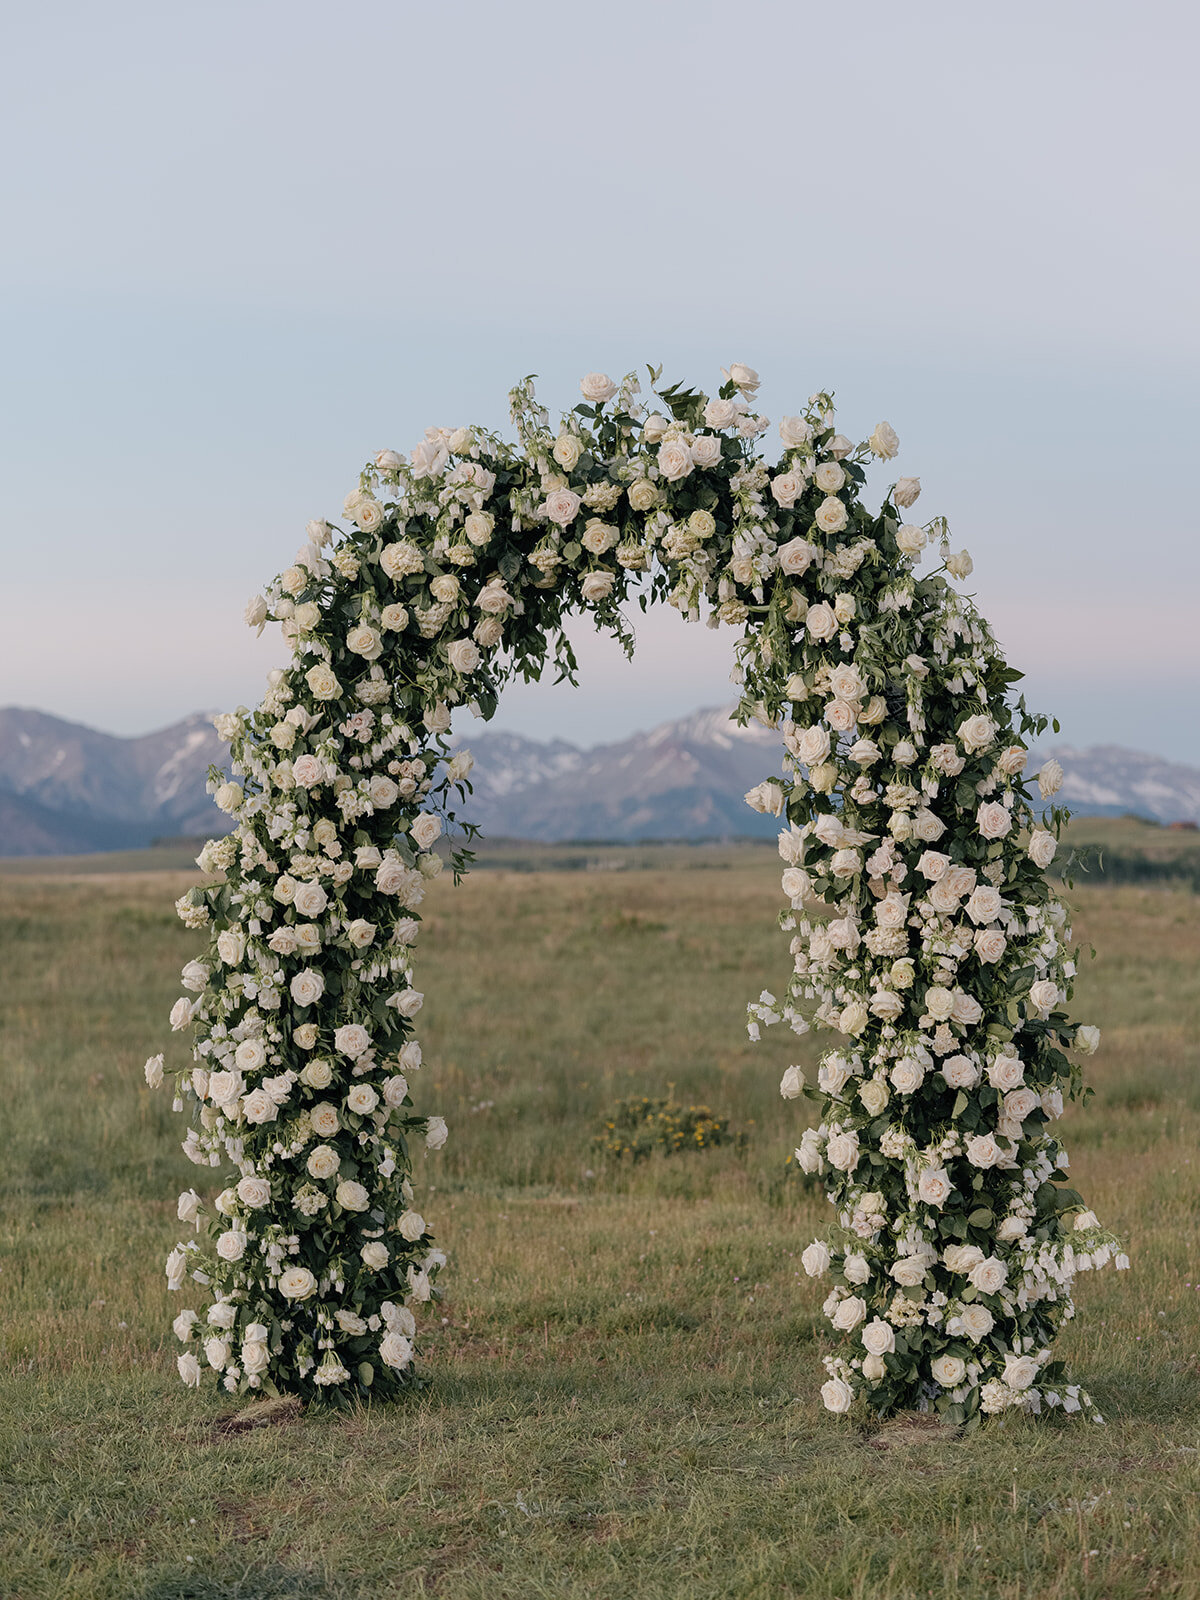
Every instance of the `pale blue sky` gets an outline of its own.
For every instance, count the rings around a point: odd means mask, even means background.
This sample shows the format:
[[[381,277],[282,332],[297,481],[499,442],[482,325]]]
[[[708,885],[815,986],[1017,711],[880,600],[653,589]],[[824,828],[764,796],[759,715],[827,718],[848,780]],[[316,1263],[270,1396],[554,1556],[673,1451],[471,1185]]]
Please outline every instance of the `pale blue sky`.
[[[884,417],[901,433],[900,470],[923,477],[922,515],[944,512],[976,561],[975,589],[1038,701],[1077,743],[1118,742],[1200,762],[1200,573],[1194,493],[1197,225],[1194,70],[1200,31],[1191,5],[879,3],[514,3],[116,4],[10,10],[0,74],[4,415],[0,437],[3,549],[0,703],[26,703],[119,732],[146,731],[198,707],[253,702],[281,647],[241,627],[243,601],[293,555],[308,516],[335,512],[368,452],[410,447],[427,423],[504,422],[506,388],[532,370],[550,406],[571,406],[581,372],[664,361],[670,375],[708,386],[732,359],[759,367],[768,415],[794,410],[819,386],[838,391],[843,429],[858,438]],[[634,667],[586,637],[581,691],[513,688],[497,724],[591,743],[728,697],[729,639],[662,613],[641,624],[645,648]]]

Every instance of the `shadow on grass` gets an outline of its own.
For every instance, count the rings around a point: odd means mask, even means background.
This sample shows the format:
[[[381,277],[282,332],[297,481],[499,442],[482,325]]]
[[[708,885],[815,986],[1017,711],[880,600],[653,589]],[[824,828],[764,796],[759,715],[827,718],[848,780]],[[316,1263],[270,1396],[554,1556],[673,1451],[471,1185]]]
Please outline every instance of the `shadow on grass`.
[[[349,1600],[354,1591],[342,1587],[330,1588],[324,1580],[311,1574],[291,1572],[277,1566],[262,1568],[247,1567],[224,1576],[200,1574],[185,1567],[155,1575],[146,1587],[137,1591],[136,1600]]]

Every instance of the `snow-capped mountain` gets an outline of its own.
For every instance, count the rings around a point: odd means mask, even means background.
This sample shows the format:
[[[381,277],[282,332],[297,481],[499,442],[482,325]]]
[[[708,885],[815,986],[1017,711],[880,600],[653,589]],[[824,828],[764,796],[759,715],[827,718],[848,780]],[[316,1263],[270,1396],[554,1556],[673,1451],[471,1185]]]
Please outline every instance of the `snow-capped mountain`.
[[[28,708],[0,708],[0,855],[65,854],[145,845],[156,836],[205,834],[222,831],[223,818],[205,791],[208,766],[223,763],[229,750],[216,736],[210,717],[199,712],[166,729],[136,738],[119,738]]]
[[[772,836],[779,824],[748,809],[742,799],[747,788],[780,771],[778,734],[755,725],[740,729],[723,709],[708,709],[614,743],[583,749],[563,740],[541,741],[480,726],[457,741],[475,754],[474,793],[466,814],[489,836],[551,841]],[[163,835],[207,836],[229,825],[204,791],[208,766],[222,763],[228,751],[202,713],[142,738],[121,739],[32,710],[0,710],[0,855],[66,854],[137,846]],[[1161,822],[1200,821],[1200,770],[1114,746],[1052,749],[1066,771],[1063,800],[1082,814],[1135,812]]]

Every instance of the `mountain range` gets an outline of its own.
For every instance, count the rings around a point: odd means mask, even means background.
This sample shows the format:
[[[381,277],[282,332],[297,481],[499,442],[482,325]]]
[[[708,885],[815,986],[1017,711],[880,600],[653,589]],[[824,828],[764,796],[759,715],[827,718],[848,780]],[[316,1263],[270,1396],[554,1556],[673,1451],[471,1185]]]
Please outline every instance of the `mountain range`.
[[[618,742],[584,749],[562,740],[538,741],[512,732],[481,730],[457,742],[475,753],[474,794],[468,813],[487,835],[545,841],[679,839],[772,835],[779,825],[744,806],[745,790],[778,770],[779,734],[755,725],[743,729],[730,721],[727,709],[703,710]],[[208,767],[228,756],[207,715],[200,712],[156,733],[128,739],[110,735],[32,709],[0,708],[0,856],[62,855],[138,847],[164,836],[207,836],[229,826],[205,791]],[[1066,771],[1062,800],[1081,814],[1135,813],[1160,822],[1200,821],[1200,770],[1115,746],[1052,749]]]

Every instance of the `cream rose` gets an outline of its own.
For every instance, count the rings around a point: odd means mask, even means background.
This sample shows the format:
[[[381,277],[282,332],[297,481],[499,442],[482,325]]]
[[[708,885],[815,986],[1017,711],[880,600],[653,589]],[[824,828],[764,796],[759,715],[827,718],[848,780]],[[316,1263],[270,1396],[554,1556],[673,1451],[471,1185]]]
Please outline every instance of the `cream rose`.
[[[237,1184],[237,1194],[242,1203],[251,1209],[259,1209],[268,1204],[271,1197],[271,1187],[268,1180],[255,1176],[245,1176]]]
[[[821,1398],[826,1409],[835,1414],[843,1414],[849,1411],[853,1403],[853,1392],[847,1383],[839,1378],[832,1378],[821,1386]]]
[[[985,839],[994,840],[1002,838],[1008,834],[1012,826],[1012,814],[1001,802],[984,802],[979,806],[977,814],[977,824],[980,835]]]
[[[311,1151],[306,1162],[306,1170],[311,1177],[319,1181],[327,1180],[338,1172],[340,1165],[340,1159],[336,1151],[325,1145],[319,1145]]]
[[[693,471],[694,462],[691,450],[685,440],[677,436],[666,439],[659,448],[657,458],[659,470],[663,478],[670,482],[680,481]]]
[[[891,1324],[877,1316],[874,1320],[864,1326],[860,1335],[863,1346],[870,1355],[878,1357],[895,1352],[895,1331]]]
[[[618,387],[605,373],[589,372],[580,380],[580,389],[584,399],[592,404],[603,404],[615,397],[618,392]]]
[[[305,1267],[295,1266],[285,1270],[279,1277],[277,1286],[281,1295],[288,1299],[297,1301],[309,1298],[317,1290],[317,1281],[313,1273]]]
[[[421,850],[428,850],[442,834],[442,822],[440,818],[430,813],[423,813],[414,820],[409,829],[410,834]]]
[[[807,571],[817,552],[816,547],[805,539],[797,537],[778,548],[777,554],[780,570],[791,576],[798,576]]]
[[[1043,870],[1049,866],[1056,852],[1056,840],[1052,834],[1045,830],[1035,829],[1031,832],[1027,852],[1034,864]]]
[[[805,622],[806,632],[812,637],[822,642],[830,640],[839,632],[839,623],[832,607],[827,602],[820,602],[809,608]]]
[[[900,509],[906,509],[915,503],[921,492],[920,478],[912,477],[901,477],[894,486],[892,497],[894,505]]]
[[[966,1371],[965,1362],[960,1358],[944,1355],[932,1361],[931,1372],[934,1380],[945,1389],[952,1389],[962,1382]]]
[[[353,1059],[360,1057],[370,1048],[371,1040],[367,1029],[359,1024],[347,1024],[335,1030],[334,1040],[335,1048],[338,1052]]]
[[[849,519],[846,507],[842,501],[835,497],[828,497],[818,506],[814,519],[817,526],[826,534],[835,534],[846,528]]]
[[[881,459],[892,459],[897,455],[899,448],[899,438],[890,424],[885,421],[877,424],[868,441],[871,452]]]
[[[307,1007],[317,1003],[324,993],[325,984],[323,976],[318,972],[311,969],[304,969],[293,977],[289,987],[292,998],[298,1006]]]
[[[370,1206],[370,1197],[366,1188],[359,1182],[352,1180],[344,1180],[338,1184],[335,1193],[335,1201],[345,1210],[355,1212],[365,1211]]]

